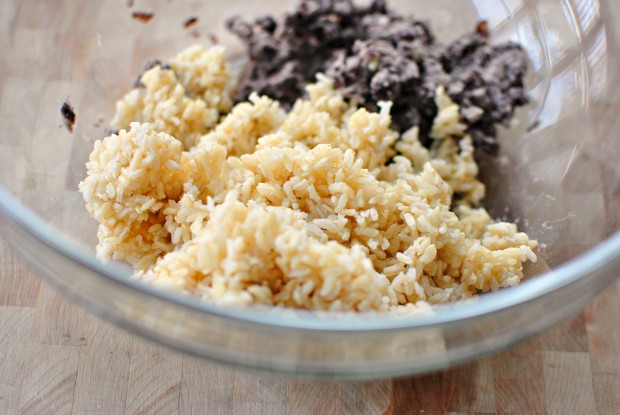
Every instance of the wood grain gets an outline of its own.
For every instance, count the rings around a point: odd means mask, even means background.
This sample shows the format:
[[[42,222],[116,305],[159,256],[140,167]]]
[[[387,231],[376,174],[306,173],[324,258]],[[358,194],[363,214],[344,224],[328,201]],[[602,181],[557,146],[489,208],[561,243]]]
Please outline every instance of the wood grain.
[[[486,359],[477,362],[462,366],[446,372],[443,377],[443,393],[444,409],[449,411],[460,412],[482,413],[486,414],[495,412],[496,404],[494,386],[492,361]]]
[[[544,377],[545,381],[545,400],[548,415],[561,415],[570,413],[589,414],[596,413],[595,402],[591,376],[589,357],[586,353],[564,352],[551,352],[543,352]]]
[[[81,347],[76,386],[73,413],[82,414],[113,414],[125,412],[129,379],[131,358],[131,337],[124,332],[118,331],[109,325],[98,325],[91,338],[87,338],[85,345]]]
[[[235,373],[233,370],[224,367],[212,365],[204,362],[198,362],[194,358],[184,357],[183,364],[180,400],[180,404],[179,408],[181,413],[190,414],[210,413],[217,414],[226,414],[232,412],[233,392]]]
[[[137,339],[133,339],[133,345],[127,395],[126,409],[128,413],[135,414],[173,413],[178,410],[180,401],[181,380],[183,365],[183,359],[181,355],[174,354],[163,348]]]
[[[441,372],[418,377],[368,382],[320,382],[292,380],[234,370],[171,351],[120,330],[73,305],[34,276],[0,241],[0,414],[248,414],[252,415],[351,414],[399,415],[404,414],[444,415],[539,414],[620,414],[620,281],[612,287],[583,313],[534,338],[499,355]],[[67,8],[66,0],[1,0],[0,5],[0,51],[10,50],[8,55],[0,57],[0,76],[3,88],[0,92],[0,115],[4,129],[16,132],[22,140],[0,145],[0,175],[11,175],[10,190],[33,203],[37,201],[42,187],[65,186],[72,190],[83,173],[83,163],[92,143],[76,141],[63,156],[67,163],[44,157],[23,157],[18,149],[29,149],[35,141],[53,149],[54,142],[45,140],[50,125],[58,126],[58,114],[40,113],[37,105],[12,105],[16,96],[29,103],[42,99],[55,100],[71,95],[72,103],[99,98],[80,86],[83,80],[95,77],[110,85],[117,79],[131,78],[131,72],[162,49],[174,49],[172,39],[156,20],[146,28],[155,37],[142,37],[134,44],[124,42],[124,32],[118,31],[112,40],[119,45],[116,56],[103,59],[89,23],[95,19],[113,26],[121,15],[128,17],[124,0],[117,0],[120,9],[102,7],[103,2],[85,1],[77,8]],[[57,34],[41,31],[42,20],[52,27],[69,27],[83,35],[59,51]],[[81,203],[79,194],[58,189],[59,198],[50,202],[49,212],[58,212],[63,203]],[[59,53],[66,67],[54,68],[47,79],[36,78],[37,68]],[[66,212],[46,218],[60,226],[91,226]],[[107,101],[119,96],[126,85],[103,91]],[[180,8],[175,18],[181,23],[191,12],[191,8]],[[107,64],[102,68],[88,67],[94,56]],[[60,73],[71,73],[74,83],[61,82]],[[5,30],[15,24],[23,29],[14,35]],[[619,18],[620,2],[609,2]],[[59,175],[68,177],[66,184],[52,178]]]
[[[25,366],[23,382],[21,388],[19,412],[25,414],[37,414],[47,412],[57,414],[71,414],[75,395],[80,349],[76,347],[50,346],[32,343],[27,349],[29,358]]]
[[[30,343],[30,333],[32,328],[33,308],[2,306],[0,313],[0,413],[17,413],[19,406],[19,401],[25,365],[29,357],[27,348]]]

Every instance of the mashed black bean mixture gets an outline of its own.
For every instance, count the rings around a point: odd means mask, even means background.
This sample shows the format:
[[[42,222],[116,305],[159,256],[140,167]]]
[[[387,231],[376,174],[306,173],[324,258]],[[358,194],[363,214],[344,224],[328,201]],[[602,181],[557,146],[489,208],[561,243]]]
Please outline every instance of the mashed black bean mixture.
[[[429,147],[431,127],[438,111],[434,98],[437,87],[444,84],[448,95],[460,108],[460,115],[478,150],[488,154],[497,154],[497,124],[508,124],[516,107],[527,103],[523,80],[527,65],[526,56],[519,45],[513,43],[489,44],[487,25],[482,21],[474,31],[447,45],[437,42],[428,23],[411,16],[403,16],[389,9],[384,0],[373,0],[368,6],[357,6],[350,0],[302,0],[293,11],[281,17],[265,16],[250,22],[236,16],[228,20],[228,27],[247,44],[251,62],[241,80],[235,98],[236,103],[245,101],[253,91],[272,97],[289,108],[302,94],[304,86],[314,81],[317,73],[324,73],[335,80],[335,86],[347,98],[375,112],[379,101],[393,101],[392,115],[394,127],[401,132],[419,125],[421,142]]]

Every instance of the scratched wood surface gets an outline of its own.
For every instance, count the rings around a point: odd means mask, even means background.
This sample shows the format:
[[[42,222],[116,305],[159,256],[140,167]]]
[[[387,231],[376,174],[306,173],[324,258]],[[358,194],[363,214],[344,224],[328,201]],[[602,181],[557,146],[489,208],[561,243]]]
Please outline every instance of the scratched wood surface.
[[[39,280],[0,242],[0,414],[160,414],[177,413],[200,414],[452,414],[620,414],[620,282],[614,285],[582,313],[539,336],[510,350],[474,363],[421,377],[354,383],[332,383],[283,379],[236,371],[183,355],[155,345],[116,328],[70,303]],[[64,0],[1,0],[0,5],[0,26],[8,27],[16,13],[26,30],[11,41],[22,44],[18,51],[32,65],[43,64],[46,51],[54,47],[55,38],[39,30],[42,21],[62,24],[67,19],[75,20],[78,31],[88,32],[88,22],[97,12],[99,2],[83,2],[78,15],[66,15],[60,12]],[[17,80],[6,88],[23,89],[18,81],[43,84],[42,80],[15,76],[16,69],[9,64],[0,68],[0,76],[13,76]],[[139,48],[144,55],[150,55],[168,41],[163,37]],[[25,119],[31,116],[29,107],[6,106],[5,111],[15,111],[15,119]],[[0,169],[3,163],[21,163],[0,147]],[[21,175],[14,184],[14,191],[27,187],[29,178]],[[72,85],[52,84],[46,93],[57,94]],[[0,35],[0,54],[10,40]],[[79,40],[72,59],[82,59]],[[131,57],[132,50],[128,47],[119,52]],[[616,13],[620,18],[620,2],[614,2]],[[37,96],[25,96],[23,100],[35,100]],[[187,18],[186,11],[176,20]],[[73,75],[80,80],[79,68]],[[118,0],[119,6],[125,7],[125,1]],[[43,170],[49,166],[42,164],[37,167]],[[139,63],[143,57],[132,57]],[[31,128],[26,122],[20,128]]]

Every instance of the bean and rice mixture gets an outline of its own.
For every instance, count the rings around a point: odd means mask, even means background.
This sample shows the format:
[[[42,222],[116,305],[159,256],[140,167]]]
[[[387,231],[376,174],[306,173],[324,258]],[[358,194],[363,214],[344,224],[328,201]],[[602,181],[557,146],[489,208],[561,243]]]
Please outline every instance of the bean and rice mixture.
[[[196,295],[206,301],[234,305],[259,304],[316,310],[353,311],[396,311],[428,304],[448,303],[518,284],[523,277],[523,263],[536,260],[535,243],[514,224],[494,221],[480,204],[486,188],[477,178],[476,146],[467,120],[442,83],[433,88],[434,117],[427,129],[428,143],[420,139],[420,125],[403,130],[392,120],[393,102],[377,101],[374,108],[346,96],[333,78],[319,73],[293,103],[282,103],[267,94],[250,93],[246,100],[240,100],[222,47],[192,46],[165,64],[156,63],[141,76],[139,85],[117,103],[113,125],[119,132],[96,142],[80,189],[90,215],[99,222],[97,252],[100,257],[128,261],[136,268],[136,277],[162,288]]]

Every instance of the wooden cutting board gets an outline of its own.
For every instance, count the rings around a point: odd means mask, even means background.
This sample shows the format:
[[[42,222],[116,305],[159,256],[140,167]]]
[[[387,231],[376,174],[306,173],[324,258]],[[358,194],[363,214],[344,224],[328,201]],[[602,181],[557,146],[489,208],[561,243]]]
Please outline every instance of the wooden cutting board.
[[[39,280],[0,243],[0,414],[153,414],[157,413],[278,415],[283,414],[452,414],[589,414],[620,415],[620,281],[613,286],[581,314],[516,348],[474,363],[426,376],[393,380],[336,383],[292,380],[242,372],[215,365],[162,348],[116,328],[68,302]]]

